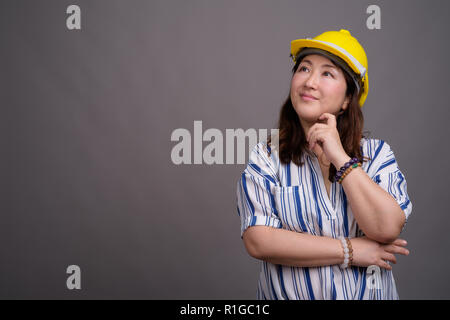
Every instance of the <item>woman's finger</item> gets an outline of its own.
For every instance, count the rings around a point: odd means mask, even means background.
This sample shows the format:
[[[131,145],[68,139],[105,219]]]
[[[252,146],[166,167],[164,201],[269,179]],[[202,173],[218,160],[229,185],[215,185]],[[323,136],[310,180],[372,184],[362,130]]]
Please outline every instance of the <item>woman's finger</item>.
[[[336,127],[336,116],[334,114],[328,113],[323,113],[319,118],[319,120],[325,120],[328,126],[331,126]]]
[[[400,246],[391,244],[392,245],[386,245],[384,246],[384,250],[390,253],[396,254],[409,255],[409,250]]]
[[[384,252],[381,257],[384,261],[385,260],[392,262],[392,263],[396,264],[397,262],[396,258],[394,254],[388,252]]]
[[[384,268],[388,270],[392,270],[392,266],[387,263],[387,262],[383,260],[382,259],[378,265],[380,265],[378,266]]]
[[[390,243],[398,246],[405,246],[407,245],[407,241],[403,239],[398,238],[398,240],[397,238],[394,242]]]
[[[316,129],[318,125],[324,125],[321,123],[317,123],[313,124],[306,134],[306,141],[309,141],[309,139],[311,136],[311,135]]]
[[[319,138],[323,133],[324,131],[325,133],[327,129],[316,129],[315,132],[312,133],[310,137],[309,143],[313,145],[317,142]]]
[[[310,138],[312,133],[316,130],[320,128],[327,128],[328,126],[328,125],[320,123],[315,123],[309,130],[307,134],[306,140],[309,141]]]
[[[308,142],[311,150],[312,148],[313,150],[316,140],[316,132],[312,132],[308,140]]]

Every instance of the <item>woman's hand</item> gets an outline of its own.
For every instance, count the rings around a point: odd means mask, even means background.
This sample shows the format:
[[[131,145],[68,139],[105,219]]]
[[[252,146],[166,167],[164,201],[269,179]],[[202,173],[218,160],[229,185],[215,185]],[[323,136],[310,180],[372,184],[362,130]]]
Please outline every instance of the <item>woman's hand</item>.
[[[335,115],[328,113],[324,113],[317,119],[326,121],[323,123],[316,123],[312,125],[307,134],[306,138],[312,151],[315,146],[323,150],[323,154],[325,154],[326,158],[336,166],[337,163],[341,163],[344,159],[348,159],[349,157],[346,153],[342,145],[338,130],[337,129],[337,124]],[[322,152],[320,151],[317,153],[322,154]]]
[[[405,240],[398,238],[394,242],[387,244],[381,244],[364,236],[350,239],[353,250],[353,261],[352,265],[356,266],[365,267],[372,265],[375,265],[392,271],[392,267],[386,261],[397,263],[396,258],[394,254],[399,254],[408,255],[409,251],[404,247],[408,244]]]

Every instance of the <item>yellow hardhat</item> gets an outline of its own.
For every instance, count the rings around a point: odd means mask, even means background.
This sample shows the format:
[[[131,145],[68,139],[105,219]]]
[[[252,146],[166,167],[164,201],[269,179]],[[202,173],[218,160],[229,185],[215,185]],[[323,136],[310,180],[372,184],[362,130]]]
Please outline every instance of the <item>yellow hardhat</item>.
[[[321,49],[331,53],[345,61],[360,79],[362,83],[362,91],[359,102],[360,106],[362,107],[367,97],[369,90],[368,75],[367,71],[368,65],[366,53],[356,38],[353,37],[348,30],[342,29],[339,31],[327,31],[317,36],[312,39],[310,38],[293,40],[291,43],[291,55],[295,63],[296,61],[296,57],[300,50],[307,47]]]

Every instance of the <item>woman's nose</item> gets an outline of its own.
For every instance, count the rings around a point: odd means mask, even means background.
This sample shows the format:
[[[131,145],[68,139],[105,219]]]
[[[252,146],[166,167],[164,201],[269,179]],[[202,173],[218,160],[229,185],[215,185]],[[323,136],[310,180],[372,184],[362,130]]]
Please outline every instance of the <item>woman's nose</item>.
[[[313,88],[317,88],[318,81],[318,77],[316,73],[315,72],[311,72],[305,84],[306,84],[306,86]]]

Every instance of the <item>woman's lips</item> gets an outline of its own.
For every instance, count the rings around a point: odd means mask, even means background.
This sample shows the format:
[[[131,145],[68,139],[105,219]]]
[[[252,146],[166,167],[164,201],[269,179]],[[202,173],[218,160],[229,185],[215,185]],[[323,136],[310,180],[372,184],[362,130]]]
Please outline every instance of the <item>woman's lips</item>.
[[[317,99],[311,96],[302,94],[301,97],[303,100],[308,101],[312,101],[317,100]]]

